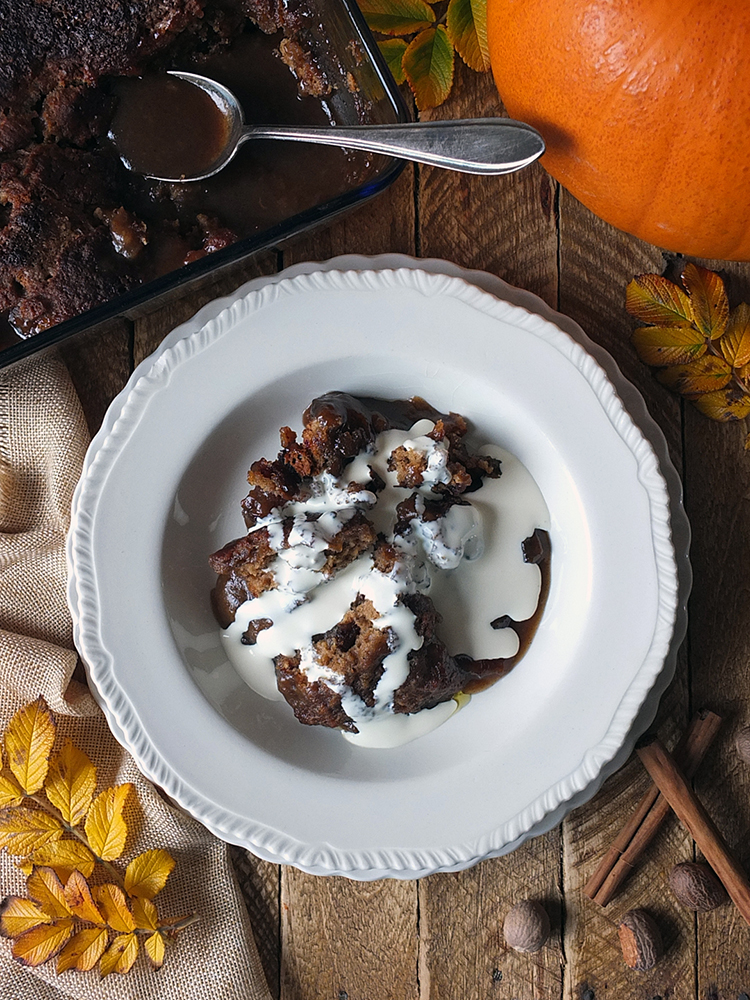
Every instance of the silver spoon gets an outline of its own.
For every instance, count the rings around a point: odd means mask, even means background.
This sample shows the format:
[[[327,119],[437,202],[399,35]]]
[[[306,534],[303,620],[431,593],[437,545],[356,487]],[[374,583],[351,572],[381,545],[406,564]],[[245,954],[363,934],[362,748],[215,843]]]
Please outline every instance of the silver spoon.
[[[225,147],[209,169],[197,174],[154,178],[171,182],[204,180],[218,173],[231,161],[242,144],[251,139],[272,139],[342,146],[384,154],[467,173],[492,175],[511,173],[531,164],[543,154],[545,145],[541,135],[528,124],[501,118],[471,119],[383,125],[336,126],[288,126],[246,125],[240,103],[230,90],[210,78],[189,72],[169,71],[171,75],[198,86],[209,95],[229,121]]]

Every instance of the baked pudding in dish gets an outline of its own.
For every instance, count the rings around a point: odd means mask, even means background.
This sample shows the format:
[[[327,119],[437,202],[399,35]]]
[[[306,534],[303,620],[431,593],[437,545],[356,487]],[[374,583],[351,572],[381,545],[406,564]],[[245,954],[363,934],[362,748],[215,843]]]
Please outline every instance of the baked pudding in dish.
[[[0,0],[0,349],[33,336],[276,225],[358,184],[367,168],[361,154],[337,150],[283,149],[281,143],[257,143],[216,180],[186,184],[161,183],[126,169],[113,130],[122,103],[150,100],[148,89],[138,98],[137,85],[171,80],[165,70],[180,69],[206,73],[236,90],[249,122],[325,125],[337,120],[338,80],[330,66],[322,66],[308,35],[316,14],[304,0],[85,0],[50,3],[43,0]],[[361,110],[365,96],[349,93],[347,98]],[[144,136],[144,142],[167,143],[166,135]]]

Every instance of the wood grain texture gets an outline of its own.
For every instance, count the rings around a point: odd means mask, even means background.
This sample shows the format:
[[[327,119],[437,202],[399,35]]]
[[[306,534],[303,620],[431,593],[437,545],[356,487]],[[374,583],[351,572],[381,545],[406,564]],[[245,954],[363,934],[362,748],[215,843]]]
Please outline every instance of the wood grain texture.
[[[351,213],[343,215],[333,222],[310,233],[299,236],[283,247],[283,267],[309,260],[322,261],[343,254],[364,254],[401,253],[414,255],[415,245],[414,168],[408,164],[401,174],[391,186]]]
[[[419,256],[449,259],[466,267],[486,270],[535,293],[554,306],[557,300],[557,253],[556,184],[542,168],[536,164],[516,174],[496,177],[482,177],[420,166],[418,176]],[[426,119],[497,116],[505,114],[490,75],[472,73],[457,58],[455,88],[448,103],[421,116]]]
[[[421,997],[425,1000],[478,1000],[524,998],[552,999],[561,996],[563,956],[561,942],[560,839],[557,830],[524,844],[508,857],[485,861],[468,871],[430,876],[420,882],[420,977]],[[542,904],[550,916],[552,931],[549,941],[538,953],[518,954],[506,945],[502,930],[505,916],[513,904],[524,899],[532,899]]]
[[[650,740],[638,748],[637,752],[640,759],[681,822],[692,835],[697,846],[720,880],[730,898],[750,927],[750,884],[743,869],[710,815],[670,753],[658,739]]]
[[[132,369],[132,323],[123,319],[116,319],[80,334],[60,346],[59,352],[70,373],[73,383],[80,398],[91,436],[98,431],[109,404],[126,383]]]
[[[673,816],[668,818],[639,863],[638,869],[604,910],[585,896],[582,888],[627,815],[649,785],[648,776],[637,759],[631,759],[624,768],[611,777],[592,801],[573,812],[563,823],[564,841],[565,952],[567,961],[565,998],[579,1000],[589,990],[589,1000],[615,1000],[636,995],[650,998],[660,995],[686,1000],[694,996],[694,916],[676,907],[664,877],[674,862],[692,856],[692,841]],[[617,922],[627,910],[645,908],[658,923],[665,940],[666,955],[649,973],[637,973],[624,966],[616,931]],[[684,655],[676,679],[662,702],[655,726],[671,746],[686,722],[687,672]]]
[[[260,959],[273,1000],[280,1000],[280,866],[259,859],[240,847],[231,846],[230,855],[248,913]]]
[[[418,1000],[420,995],[417,977],[418,942],[417,935],[417,889],[415,881],[382,880],[368,883],[355,882],[339,877],[315,877],[286,866],[282,871],[282,961],[281,1000]]]
[[[735,732],[750,722],[750,592],[748,577],[750,562],[750,453],[744,449],[750,421],[722,424],[710,421],[688,404],[685,409],[685,479],[686,507],[694,529],[691,556],[695,577],[690,606],[689,636],[694,700],[709,703],[727,719],[726,729],[695,781],[695,790],[746,870],[750,865],[750,767],[739,758],[734,745]],[[750,930],[733,907],[727,906],[698,916],[697,941],[698,949],[697,996],[716,1000],[734,1000],[750,992]],[[721,272],[726,280],[732,307],[740,301],[750,302],[750,266],[716,261],[699,261]]]
[[[205,304],[216,298],[230,294],[246,281],[258,276],[275,273],[277,269],[277,254],[273,251],[232,264],[218,274],[206,277],[187,290],[177,293],[171,293],[161,302],[134,313],[134,365],[138,364],[157,348],[167,333],[190,318]]]
[[[650,370],[639,359],[630,341],[631,334],[636,325],[625,309],[625,292],[627,284],[637,273],[662,273],[666,257],[660,250],[615,229],[596,217],[566,191],[561,188],[560,205],[560,311],[576,320],[591,338],[609,351],[626,377],[640,390],[652,415],[666,436],[673,462],[679,472],[682,464],[682,440],[681,407],[675,396],[656,382]]]

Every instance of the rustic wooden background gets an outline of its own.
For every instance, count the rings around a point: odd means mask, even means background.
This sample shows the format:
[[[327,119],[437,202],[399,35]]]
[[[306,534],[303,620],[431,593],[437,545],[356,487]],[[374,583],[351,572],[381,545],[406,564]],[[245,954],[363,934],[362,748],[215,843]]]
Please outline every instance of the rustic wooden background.
[[[504,858],[487,861],[463,873],[435,875],[418,881],[358,883],[339,878],[318,878],[263,862],[239,850],[234,853],[273,997],[283,1000],[595,1000],[750,1000],[750,930],[731,906],[697,917],[676,905],[664,881],[672,864],[694,858],[693,842],[671,817],[626,890],[603,912],[582,895],[583,885],[646,783],[639,764],[631,761],[591,802],[572,813],[561,826]],[[695,575],[688,634],[674,681],[663,700],[658,721],[660,734],[671,743],[696,708],[709,707],[726,717],[724,728],[697,777],[696,788],[746,867],[750,865],[750,767],[741,763],[733,750],[733,733],[750,719],[750,453],[744,451],[747,423],[716,425],[657,385],[628,342],[633,323],[624,310],[625,286],[635,273],[663,271],[670,258],[654,247],[616,231],[589,213],[538,166],[517,175],[489,180],[410,166],[386,193],[354,213],[282,250],[240,265],[203,288],[67,347],[64,352],[94,432],[113,396],[122,388],[135,364],[153,350],[167,332],[216,295],[228,293],[247,278],[305,260],[322,260],[338,254],[396,252],[449,259],[467,267],[484,269],[533,292],[576,321],[614,356],[624,372],[640,389],[667,437],[674,463],[683,476],[686,505],[694,533],[691,557]],[[624,967],[617,941],[616,920],[634,905],[649,909],[663,929],[667,952],[653,971],[639,974]],[[523,897],[542,900],[552,916],[553,936],[536,955],[520,955],[505,948],[501,921],[512,904]],[[434,117],[472,117],[497,114],[502,110],[491,80],[459,68],[453,96]],[[729,278],[730,298],[750,300],[750,266],[706,261]]]

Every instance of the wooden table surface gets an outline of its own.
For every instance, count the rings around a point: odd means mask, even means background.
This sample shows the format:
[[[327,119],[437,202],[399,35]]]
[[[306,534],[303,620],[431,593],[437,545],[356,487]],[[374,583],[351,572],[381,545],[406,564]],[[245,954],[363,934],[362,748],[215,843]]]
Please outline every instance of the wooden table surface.
[[[747,1000],[750,993],[750,929],[730,905],[698,917],[677,905],[665,883],[672,864],[694,858],[694,843],[671,816],[637,872],[612,904],[603,911],[583,896],[582,887],[647,783],[639,762],[631,760],[590,802],[572,813],[559,827],[503,858],[487,861],[470,870],[411,881],[354,882],[341,878],[318,878],[234,852],[273,997],[288,1000],[549,1000],[562,997],[578,1000]],[[484,269],[534,293],[575,320],[616,358],[625,375],[637,385],[668,440],[673,462],[682,475],[693,536],[691,559],[695,575],[688,638],[681,652],[676,676],[662,702],[657,722],[660,735],[671,744],[696,709],[706,706],[727,720],[696,780],[696,790],[746,867],[750,866],[750,771],[733,750],[733,732],[750,721],[750,453],[744,450],[748,422],[715,424],[662,388],[637,358],[628,338],[634,324],[624,309],[625,286],[636,273],[663,271],[667,259],[662,251],[619,232],[595,218],[537,166],[518,175],[488,179],[409,167],[388,191],[355,212],[277,252],[243,263],[201,289],[66,347],[64,352],[93,431],[134,366],[178,323],[190,317],[205,301],[232,290],[245,279],[305,260],[320,260],[344,253],[396,252],[448,259],[466,267]],[[615,926],[625,909],[647,907],[663,929],[667,954],[650,973],[624,967]],[[513,903],[525,897],[542,900],[552,917],[553,937],[539,953],[524,956],[507,949],[502,934],[503,917]],[[458,68],[453,97],[433,117],[497,115],[501,108],[490,79]],[[750,300],[750,266],[703,261],[728,276],[731,301]]]

